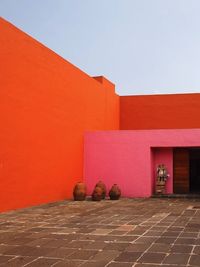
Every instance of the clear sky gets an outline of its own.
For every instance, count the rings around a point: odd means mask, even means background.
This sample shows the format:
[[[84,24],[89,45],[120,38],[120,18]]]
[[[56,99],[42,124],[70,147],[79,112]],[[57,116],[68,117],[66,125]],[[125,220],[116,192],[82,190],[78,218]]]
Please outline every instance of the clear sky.
[[[200,92],[200,0],[0,0],[0,15],[56,52],[91,76],[103,75],[116,84],[116,91],[121,95]]]

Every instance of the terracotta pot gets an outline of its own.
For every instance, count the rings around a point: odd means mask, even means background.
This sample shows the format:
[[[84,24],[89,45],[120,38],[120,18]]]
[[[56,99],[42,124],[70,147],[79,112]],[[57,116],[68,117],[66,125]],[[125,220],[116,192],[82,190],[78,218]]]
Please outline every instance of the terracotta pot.
[[[121,195],[121,191],[117,184],[114,184],[111,189],[110,188],[109,195],[111,200],[118,200],[119,199]]]
[[[102,198],[103,191],[101,187],[97,186],[96,186],[93,191],[92,196],[92,200],[95,201],[100,201]]]
[[[102,199],[105,199],[106,195],[106,185],[100,180],[96,185],[96,187],[100,187],[102,190]]]
[[[77,201],[81,201],[85,200],[86,196],[86,187],[85,183],[79,182],[75,185],[73,192],[74,200]]]

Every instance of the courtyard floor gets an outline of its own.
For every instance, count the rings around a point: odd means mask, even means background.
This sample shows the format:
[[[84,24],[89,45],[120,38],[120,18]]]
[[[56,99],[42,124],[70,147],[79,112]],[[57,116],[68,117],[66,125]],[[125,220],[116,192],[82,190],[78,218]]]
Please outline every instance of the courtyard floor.
[[[0,266],[26,266],[30,267],[41,266],[53,266],[57,267],[68,266],[73,267],[77,266],[92,267],[132,267],[130,266],[138,267],[179,266],[183,267],[188,266],[200,266],[200,199],[186,199],[151,198],[147,199],[121,199],[117,201],[104,200],[100,202],[85,201],[83,202],[65,201],[14,211],[3,213],[0,214]]]

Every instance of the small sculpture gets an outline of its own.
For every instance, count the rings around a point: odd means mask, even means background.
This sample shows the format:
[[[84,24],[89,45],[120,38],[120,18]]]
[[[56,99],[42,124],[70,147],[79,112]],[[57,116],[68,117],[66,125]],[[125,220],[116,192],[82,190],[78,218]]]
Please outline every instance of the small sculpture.
[[[106,195],[106,186],[101,180],[96,184],[96,188],[97,186],[100,187],[102,190],[102,199],[105,199]]]
[[[114,184],[111,189],[110,188],[109,195],[111,200],[118,200],[119,199],[121,195],[121,191],[118,185],[116,184]]]
[[[102,198],[103,191],[101,187],[97,186],[96,186],[93,191],[92,196],[92,200],[95,201],[100,201]]]
[[[75,185],[73,192],[74,200],[77,201],[81,201],[85,200],[86,196],[86,187],[85,183],[79,182]]]
[[[169,175],[167,174],[167,170],[164,164],[159,164],[157,168],[157,180],[166,182],[167,179]]]
[[[157,168],[157,172],[156,189],[156,193],[159,194],[165,194],[165,187],[168,176],[169,178],[169,173],[168,175],[167,170],[164,164],[159,164]]]

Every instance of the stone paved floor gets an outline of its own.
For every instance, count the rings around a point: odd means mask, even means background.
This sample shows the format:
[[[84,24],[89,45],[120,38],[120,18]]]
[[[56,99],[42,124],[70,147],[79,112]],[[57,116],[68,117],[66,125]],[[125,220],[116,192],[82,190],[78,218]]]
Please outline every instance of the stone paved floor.
[[[99,202],[86,201],[80,202],[66,201],[15,211],[0,214],[0,266],[26,266],[30,267],[41,266],[53,266],[58,267],[67,266],[74,267],[78,266],[89,267],[128,267],[132,266],[137,267],[179,266],[183,267],[188,266],[200,266],[200,208],[200,199],[193,200],[189,199],[152,199],[122,199],[118,201],[113,201],[107,200]]]

